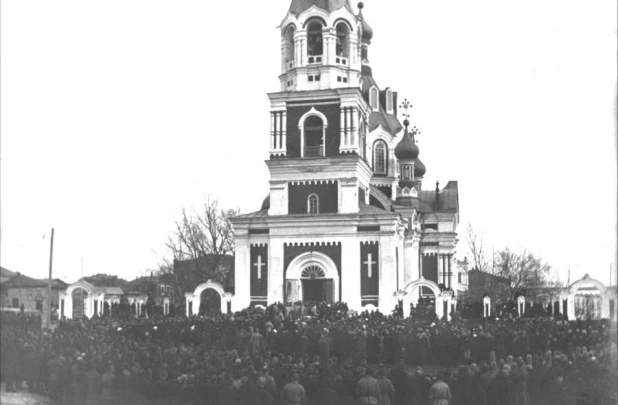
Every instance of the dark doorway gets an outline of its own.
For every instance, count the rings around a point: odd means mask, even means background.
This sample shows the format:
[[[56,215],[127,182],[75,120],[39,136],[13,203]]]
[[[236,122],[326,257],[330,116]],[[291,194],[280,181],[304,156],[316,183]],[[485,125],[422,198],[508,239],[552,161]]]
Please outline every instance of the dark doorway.
[[[205,289],[201,294],[201,301],[199,311],[199,315],[208,316],[212,317],[221,312],[221,298],[218,292],[212,289]]]
[[[311,307],[318,303],[325,302],[331,304],[334,302],[334,283],[332,279],[320,279],[318,280],[303,280],[303,300],[305,304]]]

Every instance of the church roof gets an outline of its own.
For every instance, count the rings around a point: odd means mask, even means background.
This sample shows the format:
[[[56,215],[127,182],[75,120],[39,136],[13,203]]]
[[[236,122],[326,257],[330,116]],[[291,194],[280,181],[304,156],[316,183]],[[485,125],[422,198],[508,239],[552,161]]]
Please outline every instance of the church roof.
[[[241,215],[239,215],[233,218],[246,219],[264,218],[268,216],[268,209],[262,209],[262,210],[247,214]]]
[[[369,128],[371,132],[381,125],[392,134],[395,135],[402,129],[402,126],[397,118],[393,115],[386,113],[381,103],[378,103],[378,111],[373,111],[369,118]],[[379,89],[375,81],[371,75],[367,74],[363,74],[362,77],[363,81],[362,92],[367,101],[369,98],[368,93],[370,88],[374,86]]]
[[[418,199],[419,203],[418,210],[422,213],[432,213],[436,212],[453,213],[457,213],[459,210],[458,197],[458,185],[457,181],[450,181],[445,188],[439,191],[438,196],[438,208],[436,211],[436,201],[437,195],[435,190],[421,190],[418,194]]]
[[[346,7],[353,14],[353,10],[349,0],[292,0],[289,12],[297,16],[310,8],[315,5],[315,6],[328,12],[332,12],[340,9]]]

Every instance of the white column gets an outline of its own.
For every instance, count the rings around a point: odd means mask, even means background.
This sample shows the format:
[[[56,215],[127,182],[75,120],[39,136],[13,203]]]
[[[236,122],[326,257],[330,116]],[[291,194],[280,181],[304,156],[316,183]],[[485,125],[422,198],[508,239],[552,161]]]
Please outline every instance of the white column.
[[[199,315],[199,313],[201,305],[201,294],[197,295],[194,295],[193,298],[193,315]]]
[[[568,316],[568,320],[571,321],[576,319],[575,314],[575,298],[574,294],[570,294],[568,298],[567,308]]]
[[[410,296],[408,294],[403,300],[403,314],[404,318],[408,318],[410,315],[410,304],[411,304],[410,300]]]
[[[271,133],[270,146],[270,150],[272,151],[276,150],[276,135],[275,131],[276,125],[276,112],[272,111],[271,112]]]
[[[441,320],[443,317],[444,316],[443,311],[443,301],[442,297],[438,296],[437,296],[435,300],[436,310],[436,314],[438,319]]]
[[[340,152],[344,150],[347,145],[347,136],[345,130],[345,107],[341,107],[340,112]]]
[[[282,126],[281,130],[282,135],[281,140],[282,144],[281,144],[279,149],[283,152],[286,153],[287,149],[287,111],[283,110],[285,111],[282,111]]]
[[[235,267],[235,294],[236,298],[233,302],[234,306],[233,311],[237,312],[249,307],[250,303],[250,252],[247,237],[236,238]],[[271,192],[271,204],[273,203]]]
[[[268,270],[268,290],[267,294],[268,298],[268,305],[278,302],[285,303],[284,290],[284,239],[276,239],[269,242],[268,247],[269,251]]]
[[[357,148],[358,139],[359,135],[358,136],[359,126],[358,124],[359,118],[358,108],[352,108],[351,115],[351,128],[349,146],[356,148]]]
[[[489,297],[484,297],[483,300],[483,314],[484,318],[488,318],[491,314],[491,298]]]
[[[187,297],[185,297],[185,311],[186,317],[190,317],[189,309],[189,305],[190,299]]]
[[[395,306],[393,292],[396,291],[397,283],[395,248],[397,244],[396,236],[390,236],[388,237],[381,237],[379,247],[379,297],[378,306],[381,312],[385,314],[390,314]]]
[[[342,302],[346,302],[350,309],[359,310],[361,309],[361,290],[360,257],[360,242],[355,238],[351,238],[343,241],[342,246],[342,277],[341,281],[342,285]]]

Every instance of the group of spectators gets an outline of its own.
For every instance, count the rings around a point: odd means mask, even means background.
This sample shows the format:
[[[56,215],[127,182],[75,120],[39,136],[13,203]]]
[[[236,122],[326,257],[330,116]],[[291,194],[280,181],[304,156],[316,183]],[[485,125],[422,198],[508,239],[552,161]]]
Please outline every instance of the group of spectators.
[[[433,321],[384,315],[379,313],[352,314],[344,304],[324,305],[311,309],[273,305],[265,309],[250,308],[232,315],[201,317],[99,318],[61,321],[54,330],[42,330],[40,324],[23,314],[3,313],[1,321],[1,377],[8,391],[26,389],[47,394],[62,404],[219,404],[223,405],[268,404],[470,405],[602,404],[615,399],[615,388],[617,356],[615,331],[607,321],[570,322],[548,318],[530,320],[512,319]]]

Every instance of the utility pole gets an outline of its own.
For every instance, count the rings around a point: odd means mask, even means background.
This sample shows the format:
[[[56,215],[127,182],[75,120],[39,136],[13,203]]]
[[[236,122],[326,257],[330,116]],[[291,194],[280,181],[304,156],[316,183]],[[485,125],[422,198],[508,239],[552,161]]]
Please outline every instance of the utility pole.
[[[45,309],[44,314],[45,318],[43,323],[46,323],[46,327],[51,328],[52,304],[52,274],[53,254],[54,232],[54,227],[51,231],[50,250],[49,270],[48,283],[48,302]]]

